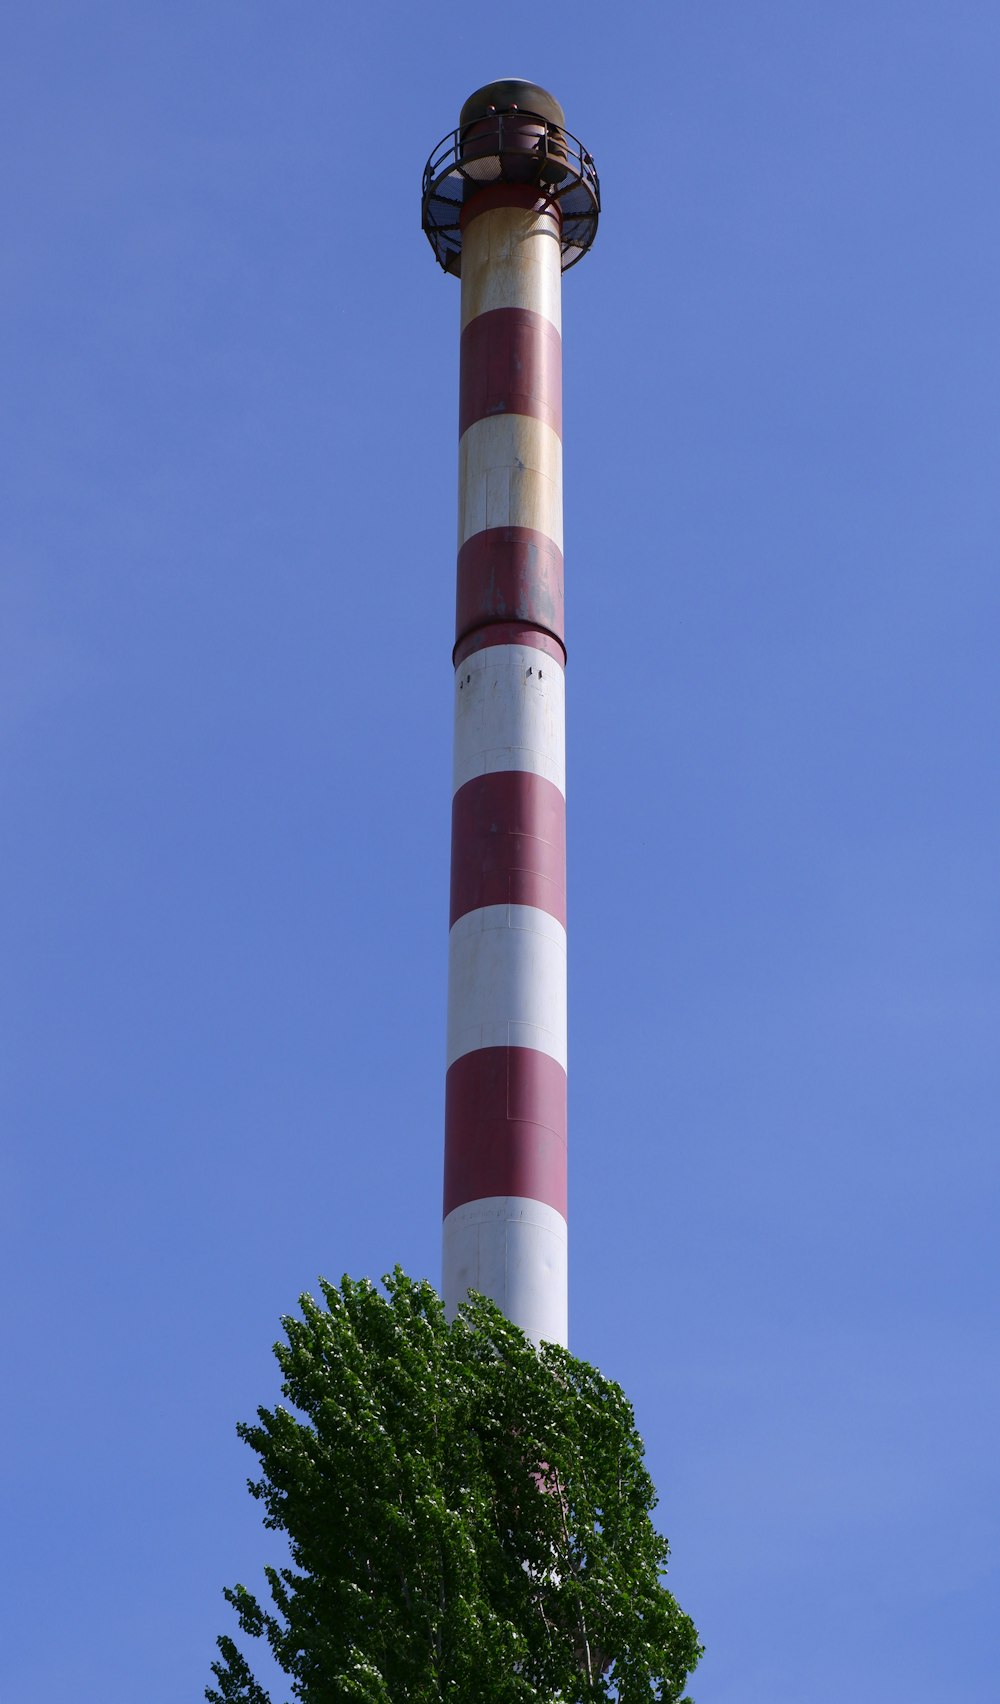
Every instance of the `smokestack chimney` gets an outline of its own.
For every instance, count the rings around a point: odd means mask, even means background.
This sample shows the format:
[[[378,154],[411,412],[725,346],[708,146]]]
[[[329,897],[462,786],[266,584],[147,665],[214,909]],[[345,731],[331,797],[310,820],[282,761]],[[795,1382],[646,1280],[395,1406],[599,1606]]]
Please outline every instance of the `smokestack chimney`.
[[[535,1341],[567,1342],[567,1093],[564,672],[561,393],[561,274],[587,251],[596,235],[600,189],[592,159],[566,130],[563,109],[546,90],[520,79],[502,79],[475,92],[463,106],[458,128],[436,148],[423,174],[423,227],[443,269],[461,278],[461,334],[457,606],[442,1290],[450,1316],[472,1288],[486,1294]]]

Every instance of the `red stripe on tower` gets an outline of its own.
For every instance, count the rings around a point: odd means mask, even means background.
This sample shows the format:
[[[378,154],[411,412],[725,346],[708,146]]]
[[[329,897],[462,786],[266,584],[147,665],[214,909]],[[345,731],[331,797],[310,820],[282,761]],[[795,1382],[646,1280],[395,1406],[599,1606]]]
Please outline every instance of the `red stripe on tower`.
[[[424,176],[424,227],[444,268],[462,276],[462,305],[451,913],[446,1099],[443,1294],[450,1313],[471,1289],[486,1293],[535,1340],[567,1341],[565,757],[561,401],[561,273],[591,245],[599,208],[597,179],[590,159],[567,132],[559,103],[535,85],[509,79],[478,91],[463,107],[459,129],[433,155]]]
[[[508,770],[478,776],[463,785],[454,793],[452,823],[451,886],[451,924],[471,910],[494,904],[532,905],[544,909],[566,926],[565,855],[565,800],[554,783],[537,774]]]
[[[459,428],[460,436],[474,422],[503,413],[527,415],[547,423],[561,436],[561,364],[562,344],[559,329],[543,316],[528,309],[509,307],[476,314],[466,325],[461,338]]]
[[[563,634],[563,553],[549,536],[530,528],[505,526],[485,529],[472,535],[459,549],[457,575],[456,631],[459,642],[469,634],[490,624],[515,622],[538,629],[554,638]],[[560,653],[564,655],[560,637]]]
[[[449,1070],[446,1082],[446,1149],[444,1195],[445,1214],[477,1198],[522,1197],[541,1201],[566,1218],[566,1072],[546,1054],[532,1048],[481,1048],[461,1057]]]

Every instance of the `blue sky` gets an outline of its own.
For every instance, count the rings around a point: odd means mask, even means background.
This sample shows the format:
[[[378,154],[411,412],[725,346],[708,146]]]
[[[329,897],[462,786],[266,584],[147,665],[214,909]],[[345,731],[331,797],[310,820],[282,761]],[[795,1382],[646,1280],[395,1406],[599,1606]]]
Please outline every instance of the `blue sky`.
[[[999,12],[985,0],[620,4],[482,11],[296,4],[39,0],[4,21],[0,610],[2,1283],[6,1301],[2,1695],[39,1704],[200,1698],[231,1580],[257,1578],[265,1549],[233,1424],[276,1393],[270,1342],[316,1273],[439,1272],[459,296],[419,233],[420,169],[471,90],[494,75],[523,74],[552,88],[599,165],[606,207],[597,243],[565,288],[570,909],[571,1342],[634,1397],[674,1554],[672,1584],[709,1646],[693,1689],[699,1704],[994,1703],[998,1656],[997,1086],[997,587],[1000,447]]]

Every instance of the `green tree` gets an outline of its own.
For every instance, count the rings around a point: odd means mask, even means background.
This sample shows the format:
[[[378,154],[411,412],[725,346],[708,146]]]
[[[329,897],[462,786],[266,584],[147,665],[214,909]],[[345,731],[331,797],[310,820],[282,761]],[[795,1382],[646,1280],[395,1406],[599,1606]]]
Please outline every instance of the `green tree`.
[[[245,1636],[264,1638],[303,1704],[359,1699],[365,1703],[551,1704],[600,1699],[678,1701],[700,1653],[696,1631],[661,1581],[668,1548],[649,1518],[656,1500],[630,1404],[619,1387],[557,1345],[535,1348],[489,1301],[475,1297],[449,1326],[436,1291],[396,1270],[383,1293],[369,1282],[322,1283],[323,1305],[302,1296],[302,1316],[283,1319],[286,1340],[275,1346],[289,1408],[258,1409],[258,1422],[237,1428],[259,1457],[260,1477],[249,1483],[269,1527],[287,1534],[291,1566],[266,1569],[269,1604],[241,1586],[225,1591]],[[271,1704],[235,1642],[223,1636],[209,1704]]]

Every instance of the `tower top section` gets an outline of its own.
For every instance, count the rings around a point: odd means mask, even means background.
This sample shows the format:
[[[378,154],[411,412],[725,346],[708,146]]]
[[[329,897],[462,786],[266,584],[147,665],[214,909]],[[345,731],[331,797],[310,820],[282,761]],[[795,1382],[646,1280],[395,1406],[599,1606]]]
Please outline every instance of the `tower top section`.
[[[599,182],[593,158],[566,129],[561,103],[539,85],[523,79],[507,78],[489,83],[468,97],[461,110],[458,127],[435,148],[423,172],[422,226],[444,271],[460,276],[463,226],[475,198],[490,190],[495,194],[510,185],[511,198],[558,211],[563,271],[582,258],[594,241],[600,209]]]
[[[507,78],[489,83],[468,98],[461,109],[459,123],[461,127],[494,112],[522,111],[532,113],[561,128],[565,128],[565,114],[559,102],[539,85],[523,79]]]

